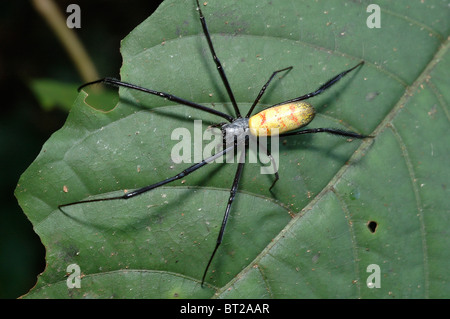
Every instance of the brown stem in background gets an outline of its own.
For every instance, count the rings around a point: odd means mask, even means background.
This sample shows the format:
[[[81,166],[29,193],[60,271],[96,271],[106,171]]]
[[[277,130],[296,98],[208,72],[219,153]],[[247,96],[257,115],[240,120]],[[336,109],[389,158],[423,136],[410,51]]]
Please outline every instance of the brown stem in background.
[[[93,81],[99,78],[97,71],[93,63],[75,32],[66,26],[66,18],[52,0],[31,0],[35,8],[44,18],[53,30],[66,50],[76,67],[80,75],[85,82]]]

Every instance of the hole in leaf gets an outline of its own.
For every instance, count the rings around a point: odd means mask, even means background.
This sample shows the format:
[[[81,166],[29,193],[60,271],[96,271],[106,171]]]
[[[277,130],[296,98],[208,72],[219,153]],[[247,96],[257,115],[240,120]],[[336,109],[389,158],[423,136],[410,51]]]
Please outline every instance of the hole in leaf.
[[[119,101],[119,97],[117,89],[113,88],[103,85],[95,84],[97,85],[88,86],[82,89],[88,93],[88,97],[86,99],[86,103],[93,108],[100,111],[104,112],[108,112],[114,109]]]
[[[375,233],[377,229],[378,225],[379,224],[375,221],[369,221],[367,224],[367,226],[369,229],[371,233]]]

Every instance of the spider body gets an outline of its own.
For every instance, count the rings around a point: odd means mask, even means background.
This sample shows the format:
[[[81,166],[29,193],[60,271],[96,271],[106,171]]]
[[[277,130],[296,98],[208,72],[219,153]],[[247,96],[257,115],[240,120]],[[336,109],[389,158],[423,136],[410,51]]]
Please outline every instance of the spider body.
[[[249,120],[249,129],[252,135],[257,136],[271,136],[292,131],[305,126],[311,122],[315,115],[315,111],[311,104],[307,102],[302,101],[300,102],[295,102],[283,104],[268,108],[252,116]],[[276,133],[272,132],[274,129],[278,129]]]
[[[229,123],[224,123],[221,127],[223,137],[223,141],[225,145],[231,145],[230,143],[238,144],[244,141],[249,132],[249,119],[245,117],[246,118],[236,118],[233,122]]]

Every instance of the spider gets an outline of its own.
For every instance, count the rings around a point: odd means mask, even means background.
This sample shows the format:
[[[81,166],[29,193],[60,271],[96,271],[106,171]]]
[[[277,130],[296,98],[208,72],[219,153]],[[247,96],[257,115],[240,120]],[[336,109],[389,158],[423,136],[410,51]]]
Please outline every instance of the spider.
[[[354,132],[331,128],[321,128],[299,129],[309,124],[313,119],[316,112],[310,103],[303,101],[322,93],[335,84],[345,75],[364,64],[363,60],[353,67],[338,74],[314,91],[306,94],[271,106],[254,115],[252,113],[272,80],[278,73],[291,71],[292,66],[274,71],[262,88],[245,116],[242,116],[222,65],[215,51],[208,29],[205,18],[200,7],[198,0],[195,1],[201,25],[212,57],[234,110],[235,116],[230,115],[200,104],[183,99],[174,95],[142,87],[112,78],[105,78],[86,83],[79,87],[79,91],[87,86],[98,83],[140,91],[161,97],[174,102],[213,114],[228,121],[214,125],[220,128],[223,139],[223,148],[211,156],[199,162],[194,164],[173,176],[153,184],[126,193],[120,196],[82,200],[64,204],[58,206],[59,209],[73,205],[103,201],[118,200],[126,200],[152,190],[169,183],[183,178],[215,160],[243,145],[248,146],[249,139],[257,139],[261,136],[284,137],[303,134],[326,133],[356,139],[372,138],[372,136],[364,135]],[[201,283],[203,287],[208,270],[217,251],[222,242],[233,202],[235,198],[244,165],[243,154],[241,153],[231,188],[223,219],[214,248],[203,272]],[[273,188],[279,177],[272,155],[266,148],[260,148],[271,161],[275,169],[275,178],[269,190]]]

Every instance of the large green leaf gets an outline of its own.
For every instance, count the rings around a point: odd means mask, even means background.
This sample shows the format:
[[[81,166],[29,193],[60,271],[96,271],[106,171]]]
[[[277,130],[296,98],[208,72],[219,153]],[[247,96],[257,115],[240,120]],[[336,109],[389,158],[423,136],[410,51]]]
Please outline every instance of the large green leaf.
[[[283,298],[313,297],[366,298],[400,298],[449,297],[450,238],[449,233],[449,115],[448,1],[378,1],[381,11],[381,28],[369,29],[366,24],[368,3],[327,1],[220,1],[202,5],[217,53],[222,61],[239,105],[245,114],[261,87],[273,71],[292,65],[294,69],[272,83],[261,102],[263,107],[310,92],[336,74],[364,60],[366,64],[343,79],[336,86],[312,100],[319,113],[310,127],[340,127],[376,136],[367,141],[353,141],[322,134],[285,138],[280,145],[280,179],[272,193],[268,191],[274,176],[260,174],[260,164],[246,164],[223,242],[211,266],[204,289],[200,285],[201,276],[214,246],[237,164],[211,164],[186,178],[127,201],[98,202],[67,207],[61,213],[57,205],[98,196],[115,195],[162,180],[190,165],[171,163],[172,131],[180,126],[193,130],[193,119],[202,119],[204,127],[223,119],[160,98],[129,90],[120,90],[121,100],[113,110],[106,112],[91,106],[85,92],[80,93],[64,127],[51,137],[36,160],[22,176],[16,191],[19,202],[47,249],[47,267],[27,297],[117,297],[202,298],[206,297]],[[154,14],[134,30],[123,42],[122,80],[166,92],[234,114],[207,47],[193,1],[165,1]],[[81,288],[67,288],[67,266],[77,264],[82,271]],[[369,288],[366,282],[372,264],[380,266],[380,288]]]

